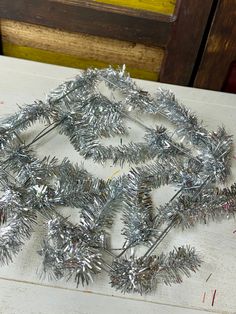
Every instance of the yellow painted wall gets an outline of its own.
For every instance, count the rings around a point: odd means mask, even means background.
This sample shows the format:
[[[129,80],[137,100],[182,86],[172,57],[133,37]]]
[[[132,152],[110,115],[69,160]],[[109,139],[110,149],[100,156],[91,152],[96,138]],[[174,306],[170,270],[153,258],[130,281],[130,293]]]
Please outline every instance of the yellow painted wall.
[[[42,26],[8,20],[1,20],[0,29],[2,40],[3,51],[4,55],[66,66],[84,69],[88,67],[105,67],[109,65],[125,64],[133,77],[151,80],[157,80],[165,52],[162,48],[156,47],[150,47],[140,44],[136,44],[128,42],[78,33],[70,33],[63,31]]]
[[[95,0],[95,2],[103,3],[108,4],[130,8],[141,10],[144,10],[169,15],[173,14],[176,3],[176,0]]]
[[[4,55],[28,60],[60,65],[70,67],[82,69],[86,69],[89,67],[94,67],[98,68],[109,67],[110,63],[100,62],[102,61],[90,60],[82,59],[78,57],[56,52],[47,51],[42,49],[34,48],[30,47],[20,46],[5,42],[3,42],[3,53]],[[137,78],[156,81],[158,78],[158,73],[144,70],[142,69],[138,69],[127,66],[127,70],[133,78]],[[111,64],[113,66],[118,66],[118,64]]]

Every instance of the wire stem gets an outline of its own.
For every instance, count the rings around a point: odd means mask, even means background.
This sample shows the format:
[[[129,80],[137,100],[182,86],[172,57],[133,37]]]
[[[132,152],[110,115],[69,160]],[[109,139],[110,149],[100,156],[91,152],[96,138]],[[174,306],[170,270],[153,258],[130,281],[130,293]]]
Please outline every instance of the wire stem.
[[[45,136],[57,127],[63,123],[63,121],[67,118],[63,118],[62,120],[55,124],[54,125],[54,126],[45,132],[44,131],[49,128],[47,126],[43,131],[39,132],[41,133],[39,136],[39,134],[34,138],[32,142],[31,142],[27,145],[24,147],[27,148],[29,147]]]
[[[153,244],[146,252],[143,256],[143,258],[144,258],[152,254],[152,253],[163,240],[167,235],[176,223],[175,219],[174,218],[171,222],[162,233],[156,240]]]

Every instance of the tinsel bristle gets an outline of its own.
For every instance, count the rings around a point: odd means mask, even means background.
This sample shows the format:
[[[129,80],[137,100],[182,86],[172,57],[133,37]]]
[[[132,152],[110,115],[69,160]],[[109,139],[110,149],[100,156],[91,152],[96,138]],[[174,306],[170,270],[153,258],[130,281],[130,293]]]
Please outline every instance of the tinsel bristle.
[[[57,279],[74,277],[74,279],[77,283],[77,285],[81,284],[89,284],[90,281],[93,281],[93,276],[101,271],[101,255],[98,249],[90,246],[81,240],[80,235],[79,228],[68,223],[66,219],[56,218],[48,221],[48,227],[47,238],[44,242],[42,248],[38,253],[43,257],[42,270],[48,274],[50,278]]]
[[[112,265],[112,269],[110,273],[111,286],[124,293],[136,292],[140,294],[145,294],[155,289],[158,282],[163,282],[167,285],[169,285],[182,282],[182,276],[190,276],[191,272],[196,272],[201,264],[201,260],[193,248],[186,246],[176,248],[168,254],[161,253],[159,256],[153,255],[144,258],[142,257],[137,258],[133,255],[128,258],[122,258],[114,260]]]
[[[18,254],[24,244],[25,240],[29,239],[31,235],[33,230],[33,226],[36,222],[36,215],[31,208],[27,208],[22,197],[22,193],[16,189],[12,187],[8,187],[4,192],[6,193],[1,197],[0,202],[0,219],[1,223],[0,232],[0,264],[7,264],[13,261],[13,257]]]

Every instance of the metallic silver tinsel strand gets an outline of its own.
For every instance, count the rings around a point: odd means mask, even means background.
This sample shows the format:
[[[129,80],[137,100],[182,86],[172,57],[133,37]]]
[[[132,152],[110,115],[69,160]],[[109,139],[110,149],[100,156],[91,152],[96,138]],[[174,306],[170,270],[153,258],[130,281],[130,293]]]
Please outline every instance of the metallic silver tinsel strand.
[[[193,200],[192,195],[182,195],[176,200],[167,205],[163,206],[158,209],[158,221],[165,222],[174,218],[172,217],[177,217],[178,223],[183,229],[188,228],[194,226],[197,222],[208,223],[209,221],[216,220],[218,221],[224,218],[229,218],[235,215],[236,211],[236,194],[235,183],[230,188],[226,188],[222,190],[218,188],[204,189],[198,197]]]
[[[1,121],[0,134],[0,183],[2,187],[2,194],[0,200],[0,262],[7,265],[21,249],[25,240],[30,238],[38,213],[47,221],[47,230],[40,254],[42,258],[42,269],[51,279],[74,278],[77,285],[90,283],[102,269],[110,269],[111,285],[124,293],[129,292],[147,293],[153,290],[160,281],[166,284],[181,283],[183,275],[189,277],[191,272],[198,270],[201,261],[194,249],[188,246],[177,248],[167,254],[153,255],[160,243],[173,227],[179,226],[183,229],[194,226],[197,222],[206,222],[234,216],[236,208],[236,192],[235,183],[231,188],[219,189],[215,184],[225,183],[230,173],[230,165],[232,150],[232,138],[222,126],[215,132],[208,132],[196,115],[183,106],[170,91],[158,90],[154,97],[139,88],[125,71],[125,67],[115,70],[111,67],[103,70],[90,69],[79,75],[74,79],[63,83],[49,94],[45,102],[39,101],[20,109],[19,112]],[[67,136],[74,147],[84,158],[91,158],[95,162],[104,163],[109,160],[119,164],[130,163],[133,167],[129,173],[106,182],[89,174],[86,170],[65,158],[60,164],[56,158],[46,157],[39,161],[32,148],[34,144],[54,129]],[[142,142],[115,146],[102,144],[102,139],[129,135],[126,121],[131,121],[142,127],[145,132]],[[123,228],[121,233],[125,238],[124,250],[115,259],[110,250],[110,233],[117,211],[122,211]],[[171,184],[180,188],[168,203],[154,210],[150,192],[166,184]],[[163,126],[148,127],[141,121],[137,120],[133,113],[145,113],[163,116],[175,126],[175,132],[171,136]],[[38,120],[47,126],[28,144],[24,143],[23,132]],[[79,210],[80,219],[76,225],[59,214],[58,206],[70,206]],[[150,245],[143,256],[122,257],[129,247],[141,245]],[[105,84],[113,96],[109,98],[99,91],[100,85]],[[104,258],[105,253],[114,258],[112,265],[108,264]],[[137,166],[135,165],[151,160],[149,164]],[[115,92],[122,99],[116,100]],[[168,227],[161,231],[166,223]]]
[[[43,258],[42,264],[44,273],[48,274],[49,278],[57,279],[66,278],[68,279],[73,276],[78,286],[80,283],[85,284],[89,284],[90,281],[93,281],[93,276],[97,274],[101,271],[101,254],[97,248],[90,246],[81,239],[81,230],[76,226],[72,226],[66,219],[60,218],[56,218],[48,221],[48,227],[47,236],[39,253]]]
[[[30,238],[33,230],[33,226],[36,221],[36,215],[32,209],[26,207],[22,198],[22,191],[13,188],[13,187],[9,187],[5,190],[5,194],[1,197],[0,202],[0,219],[1,223],[0,232],[0,264],[7,264],[13,261],[13,257],[18,254],[24,244],[26,239]]]
[[[124,293],[135,292],[141,294],[145,294],[150,292],[156,288],[157,283],[161,281],[168,285],[175,283],[182,283],[182,275],[189,277],[192,272],[196,272],[200,266],[201,260],[195,252],[195,249],[188,246],[176,248],[167,255],[163,253],[159,256],[151,255],[144,258],[142,257],[137,258],[133,255],[127,258],[114,259],[112,266],[112,270],[110,273],[111,286]]]
[[[25,130],[38,120],[42,120],[47,123],[50,123],[50,107],[46,104],[41,101],[37,101],[34,103],[26,106],[22,108],[18,112],[11,116],[7,118],[0,120],[0,150],[5,149],[8,144],[12,142],[13,139],[17,138],[17,134]]]

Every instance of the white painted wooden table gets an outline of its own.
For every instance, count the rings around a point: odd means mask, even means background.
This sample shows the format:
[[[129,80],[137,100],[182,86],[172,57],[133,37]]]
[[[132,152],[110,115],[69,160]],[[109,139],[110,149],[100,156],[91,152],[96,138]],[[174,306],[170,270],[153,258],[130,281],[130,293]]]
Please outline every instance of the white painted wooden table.
[[[147,296],[131,295],[123,295],[111,289],[108,283],[110,278],[102,274],[94,284],[86,288],[80,287],[76,289],[74,282],[49,282],[45,280],[40,280],[36,271],[40,266],[40,258],[36,252],[40,247],[43,229],[41,225],[38,226],[31,240],[29,240],[13,264],[0,268],[0,313],[8,314],[19,313],[40,313],[47,314],[78,313],[82,314],[129,313],[139,314],[144,313],[157,313],[196,314],[209,312],[220,313],[236,313],[236,236],[233,232],[236,228],[236,224],[234,220],[206,225],[199,225],[194,228],[184,232],[176,230],[172,231],[161,245],[163,249],[171,249],[174,245],[189,244],[196,247],[204,260],[201,270],[189,279],[185,278],[183,284],[170,287],[160,286],[157,292]],[[61,81],[71,78],[79,72],[74,69],[14,59],[0,56],[0,116],[16,111],[16,104],[23,105],[38,99],[43,99],[48,91],[58,85]],[[236,136],[236,96],[227,94],[139,80],[138,84],[143,88],[153,93],[158,86],[171,89],[184,104],[194,110],[210,129],[215,129],[219,125],[225,125],[228,131]],[[73,161],[78,161],[78,153],[74,152],[67,140],[61,136],[55,137],[51,135],[40,149],[39,154],[54,154],[61,159],[66,155]],[[104,178],[108,175],[103,168],[86,161],[85,165],[90,171]],[[215,289],[217,290],[215,304],[211,307],[212,295]],[[233,163],[234,177],[236,179],[236,159]],[[201,300],[206,292],[205,303]],[[206,278],[212,273],[210,278],[206,283]]]

